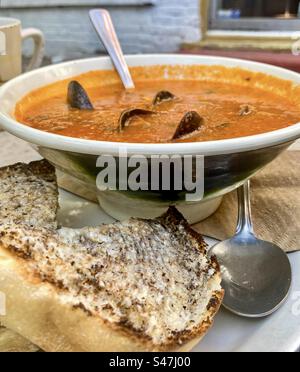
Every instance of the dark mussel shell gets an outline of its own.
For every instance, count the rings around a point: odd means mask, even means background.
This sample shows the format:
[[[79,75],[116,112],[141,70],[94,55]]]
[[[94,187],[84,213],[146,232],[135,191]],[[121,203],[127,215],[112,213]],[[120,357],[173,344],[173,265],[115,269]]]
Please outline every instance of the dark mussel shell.
[[[204,120],[198,113],[194,111],[189,111],[191,112],[187,112],[181,121],[172,139],[174,140],[179,139],[199,130],[202,126],[204,124]]]
[[[67,99],[69,104],[72,108],[74,108],[82,110],[93,110],[94,108],[90,100],[88,95],[82,85],[76,81],[71,81],[68,87],[68,95]]]
[[[168,91],[161,91],[159,92],[158,92],[153,101],[153,105],[158,105],[164,102],[170,101],[176,99],[176,96],[170,92]]]
[[[119,130],[120,132],[127,126],[130,119],[136,116],[150,115],[155,114],[155,112],[150,110],[134,108],[135,109],[129,109],[122,112],[120,117],[119,120]]]

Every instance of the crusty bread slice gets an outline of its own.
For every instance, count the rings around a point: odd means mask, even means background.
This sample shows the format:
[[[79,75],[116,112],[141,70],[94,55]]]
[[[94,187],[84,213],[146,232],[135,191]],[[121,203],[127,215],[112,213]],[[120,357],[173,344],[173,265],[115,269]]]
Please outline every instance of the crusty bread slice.
[[[5,167],[0,169],[0,226],[6,224],[14,224],[18,225],[23,224],[31,226],[53,229],[57,229],[57,222],[56,217],[58,206],[58,189],[56,179],[55,169],[47,161],[43,160],[25,164],[17,164]],[[4,328],[0,328],[0,352],[9,351],[18,351],[22,352],[29,351],[36,351],[37,347],[13,332]]]
[[[189,350],[203,337],[211,325],[213,318],[220,306],[223,294],[219,267],[214,259],[209,259],[201,236],[194,232],[180,214],[173,208],[159,220],[149,221],[134,219],[127,222],[80,230],[63,229],[57,232],[27,227],[3,227],[0,238],[0,290],[7,295],[7,315],[0,318],[3,324],[46,351],[136,351]]]
[[[0,225],[5,224],[24,224],[36,227],[52,228],[57,229],[57,224],[56,217],[58,206],[58,191],[56,179],[55,170],[47,161],[43,160],[27,164],[17,164],[0,169]]]

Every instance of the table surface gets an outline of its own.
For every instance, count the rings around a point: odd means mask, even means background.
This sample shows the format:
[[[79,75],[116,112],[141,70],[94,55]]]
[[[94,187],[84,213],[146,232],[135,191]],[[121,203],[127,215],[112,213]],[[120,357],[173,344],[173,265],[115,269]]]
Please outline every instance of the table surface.
[[[290,317],[291,307],[294,304],[290,302],[285,307],[272,318],[254,323],[243,319],[233,319],[232,315],[222,311],[216,321],[216,325],[206,339],[199,347],[199,351],[210,351],[213,345],[216,349],[216,340],[220,339],[220,332],[225,337],[221,337],[220,344],[218,347],[220,351],[224,351],[224,339],[231,350],[242,351],[248,351],[257,350],[258,345],[261,349],[265,351],[266,345],[270,345],[269,340],[270,328],[277,334],[272,345],[272,350],[276,351],[280,350],[295,351],[299,348],[300,342],[300,331],[298,317],[295,328],[294,317]],[[33,150],[29,144],[12,136],[5,132],[0,132],[0,167],[19,162],[28,162],[40,159],[40,156]],[[300,252],[295,256],[291,256],[295,270],[299,268]],[[300,144],[299,142],[291,148],[294,150],[300,150]],[[299,288],[294,288],[292,295],[299,293]],[[293,285],[299,285],[298,279]],[[234,324],[236,331],[231,331]],[[286,326],[282,327],[283,322]]]

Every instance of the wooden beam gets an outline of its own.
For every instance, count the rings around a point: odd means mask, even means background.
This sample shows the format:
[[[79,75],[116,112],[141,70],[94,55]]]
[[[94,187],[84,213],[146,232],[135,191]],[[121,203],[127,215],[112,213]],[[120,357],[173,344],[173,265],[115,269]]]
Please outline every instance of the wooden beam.
[[[74,7],[78,6],[80,7],[84,6],[87,7],[118,6],[140,6],[155,5],[158,0],[49,0],[0,0],[0,8],[7,8],[5,9],[14,8],[26,8],[30,7],[34,8],[49,7]]]

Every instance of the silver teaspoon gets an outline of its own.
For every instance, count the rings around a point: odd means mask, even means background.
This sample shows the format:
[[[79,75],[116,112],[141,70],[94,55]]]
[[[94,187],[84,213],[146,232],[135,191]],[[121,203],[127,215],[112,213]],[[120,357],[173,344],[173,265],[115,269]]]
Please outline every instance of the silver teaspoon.
[[[97,33],[102,41],[114,64],[126,89],[133,89],[135,86],[132,78],[121,47],[109,12],[103,9],[94,9],[89,12],[91,20],[94,26]]]
[[[290,290],[292,278],[291,266],[288,257],[281,248],[273,244],[257,239],[254,233],[253,225],[251,216],[250,193],[250,180],[244,186],[239,188],[238,192],[239,202],[239,216],[236,236],[228,240],[218,244],[210,250],[210,254],[216,256],[220,264],[222,273],[223,287],[225,290],[224,307],[236,314],[245,317],[256,318],[268,316],[280,308],[287,298]]]

